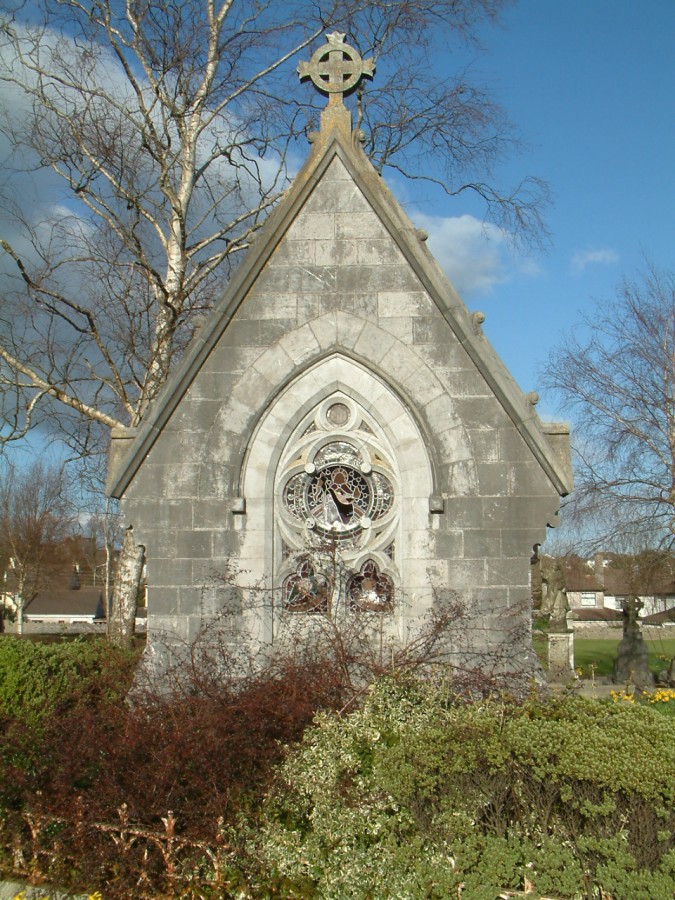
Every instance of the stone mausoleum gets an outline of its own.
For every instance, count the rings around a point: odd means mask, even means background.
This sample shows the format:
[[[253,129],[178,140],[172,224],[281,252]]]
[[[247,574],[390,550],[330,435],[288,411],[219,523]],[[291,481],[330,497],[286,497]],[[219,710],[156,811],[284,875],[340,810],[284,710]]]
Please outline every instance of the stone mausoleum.
[[[244,585],[262,585],[274,600],[253,611],[242,608],[235,624],[241,635],[258,640],[261,651],[281,640],[288,621],[316,615],[379,615],[389,639],[404,645],[443,597],[458,597],[465,611],[455,633],[448,634],[448,656],[475,665],[508,655],[517,671],[535,670],[530,641],[530,557],[571,486],[568,427],[541,422],[534,408],[536,396],[522,393],[481,331],[482,314],[469,312],[427,249],[424,233],[415,229],[365,155],[342,97],[372,68],[336,33],[299,71],[329,97],[307,161],[240,264],[225,293],[199,331],[164,390],[137,430],[114,434],[109,481],[110,495],[121,499],[124,519],[147,552],[148,657],[160,667],[172,637],[189,642],[207,620],[220,616],[230,586],[221,574],[229,570]],[[332,552],[333,572],[321,570]]]

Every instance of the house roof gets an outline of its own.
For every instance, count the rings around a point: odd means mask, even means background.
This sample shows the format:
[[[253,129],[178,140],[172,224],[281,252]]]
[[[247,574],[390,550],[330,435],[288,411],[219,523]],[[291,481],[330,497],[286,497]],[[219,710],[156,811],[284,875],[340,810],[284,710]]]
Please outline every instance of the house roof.
[[[641,575],[639,563],[631,565],[633,558],[602,554],[602,572],[596,572],[596,562],[576,556],[565,557],[559,560],[564,570],[566,591],[583,592],[601,592],[610,596],[625,596],[636,592],[643,596],[660,596],[675,595],[675,577],[665,565],[661,570],[645,565]]]
[[[573,612],[573,620],[581,622],[605,622],[622,621],[623,615],[621,611],[608,608],[597,607],[595,608],[585,608],[575,608]]]
[[[333,161],[339,159],[398,247],[452,330],[471,358],[558,492],[563,496],[571,490],[572,477],[563,452],[558,453],[549,437],[569,435],[567,425],[543,425],[534,409],[533,402],[524,395],[480,329],[480,320],[472,316],[432,256],[418,230],[414,227],[366,156],[360,144],[359,133],[351,134],[351,116],[342,104],[327,107],[324,111],[321,131],[315,136],[311,153],[290,187],[263,227],[234,274],[224,295],[211,312],[170,378],[136,430],[115,431],[112,436],[124,447],[121,458],[112,457],[107,491],[114,497],[121,497],[209,355],[224,333],[264,267]]]
[[[642,622],[649,625],[657,625],[675,623],[675,607],[674,607],[667,610],[643,617]]]
[[[34,599],[27,604],[24,611],[24,616],[61,616],[65,617],[74,616],[90,616],[97,619],[105,618],[105,612],[101,587],[89,586],[74,590],[47,590],[38,592]]]

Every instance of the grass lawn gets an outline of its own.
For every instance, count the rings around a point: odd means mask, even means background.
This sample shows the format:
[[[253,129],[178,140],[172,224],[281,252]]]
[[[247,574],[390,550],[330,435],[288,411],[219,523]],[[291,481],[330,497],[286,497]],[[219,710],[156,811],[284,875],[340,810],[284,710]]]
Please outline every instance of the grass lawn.
[[[575,637],[574,646],[575,668],[582,671],[582,677],[587,678],[591,677],[592,671],[591,666],[595,666],[594,673],[596,677],[612,675],[617,646],[621,637],[595,639]],[[649,650],[649,662],[651,670],[655,673],[662,669],[667,668],[671,659],[675,656],[675,638],[645,639]],[[533,645],[543,667],[547,669],[547,645],[546,634],[535,630],[533,634]]]
[[[582,670],[582,677],[590,677],[593,664],[595,667],[595,676],[612,675],[617,646],[620,639],[597,639],[575,638],[574,646],[575,668]],[[666,639],[646,639],[645,641],[649,649],[649,661],[650,669],[655,673],[662,669],[667,668],[671,658],[675,656],[675,637]]]

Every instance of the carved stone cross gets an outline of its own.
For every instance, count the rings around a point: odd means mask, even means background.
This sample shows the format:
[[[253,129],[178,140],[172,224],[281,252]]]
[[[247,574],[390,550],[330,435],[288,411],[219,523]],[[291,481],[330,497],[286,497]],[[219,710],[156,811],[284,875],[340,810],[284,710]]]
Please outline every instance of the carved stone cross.
[[[301,81],[310,77],[315,86],[323,93],[327,93],[330,98],[329,102],[341,102],[341,95],[348,94],[356,88],[362,77],[373,77],[375,67],[372,59],[363,61],[357,51],[344,43],[345,34],[335,32],[325,36],[328,44],[315,52],[309,62],[299,62],[298,71]]]

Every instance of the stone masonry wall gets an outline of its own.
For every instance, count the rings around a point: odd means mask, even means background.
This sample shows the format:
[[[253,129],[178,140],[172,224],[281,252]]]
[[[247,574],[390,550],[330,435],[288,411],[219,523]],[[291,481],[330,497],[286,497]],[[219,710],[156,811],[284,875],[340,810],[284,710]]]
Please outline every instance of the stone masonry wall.
[[[533,544],[541,541],[559,506],[557,493],[517,429],[439,310],[339,159],[335,159],[289,229],[150,452],[124,499],[124,515],[148,550],[149,628],[172,628],[189,638],[203,615],[216,613],[203,589],[214,568],[237,556],[254,509],[240,514],[242,469],[254,428],[273,397],[309,366],[335,353],[366,367],[398,396],[416,422],[429,458],[436,511],[429,513],[429,496],[413,498],[425,505],[427,547],[421,554],[434,586],[458,592],[471,612],[475,641],[483,647],[503,645],[514,609],[519,624],[521,610],[529,604],[529,558]],[[266,423],[283,435],[289,423],[279,421]]]

